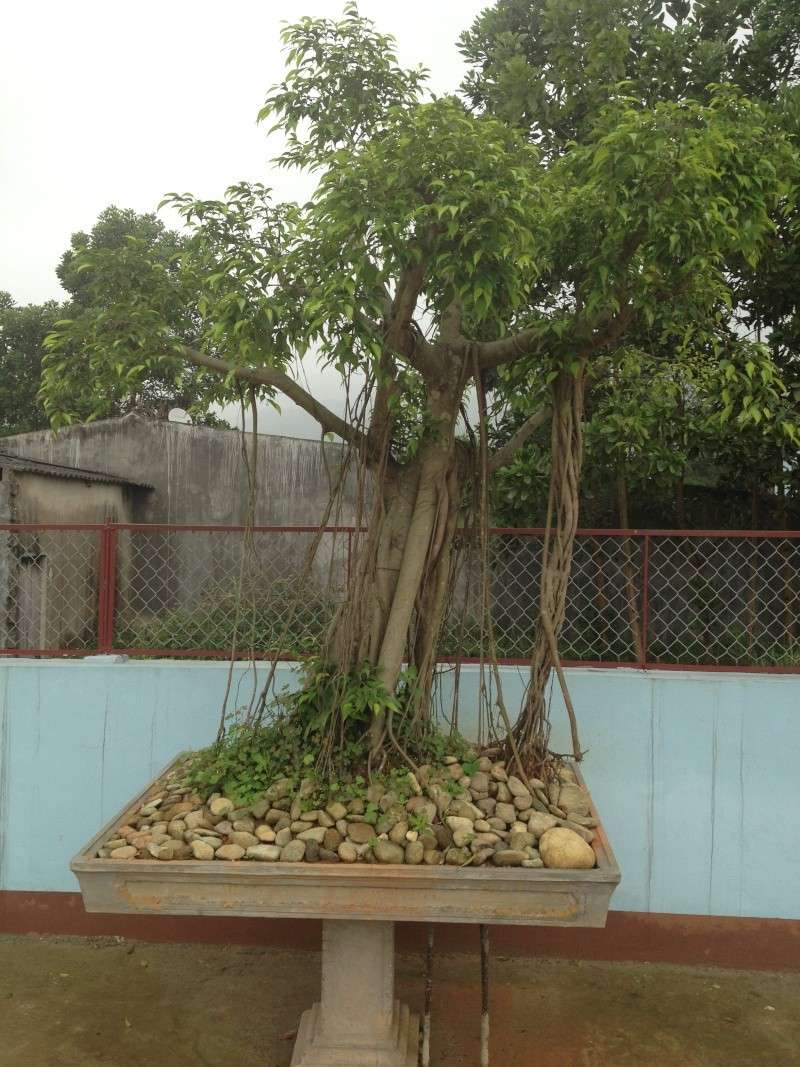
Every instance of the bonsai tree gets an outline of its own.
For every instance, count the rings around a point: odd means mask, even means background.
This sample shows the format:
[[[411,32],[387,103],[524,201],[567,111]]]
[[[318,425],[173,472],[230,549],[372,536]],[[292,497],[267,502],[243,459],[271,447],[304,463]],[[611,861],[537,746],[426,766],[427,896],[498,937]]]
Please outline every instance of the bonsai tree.
[[[538,772],[548,759],[545,684],[555,666],[575,527],[582,452],[583,394],[587,372],[634,334],[646,333],[678,351],[710,343],[730,301],[726,264],[734,254],[753,264],[770,235],[796,161],[788,143],[757,104],[732,87],[719,87],[706,101],[656,102],[618,93],[580,140],[551,153],[501,116],[471,112],[457,96],[425,97],[423,71],[399,68],[391,42],[349,4],[341,21],[305,18],[285,29],[286,80],[271,89],[261,112],[286,138],[277,166],[305,169],[319,178],[308,204],[276,202],[265,185],[235,184],[220,201],[170,194],[186,225],[185,242],[169,265],[150,254],[147,244],[133,237],[124,249],[76,249],[69,270],[89,275],[82,311],[59,324],[50,338],[43,395],[55,427],[68,423],[86,401],[122,386],[134,393],[149,376],[210,371],[205,401],[289,397],[349,447],[353,463],[370,477],[363,510],[368,527],[347,596],[294,704],[312,730],[318,767],[330,767],[357,750],[373,770],[394,758],[413,766],[431,732],[431,687],[452,584],[455,540],[469,509],[485,529],[487,482],[550,419],[549,537],[545,541],[539,628],[532,638],[532,675],[524,707],[515,725],[497,701],[509,755],[524,773]],[[511,374],[516,388],[543,399],[499,449],[490,451],[487,414],[496,382]],[[305,386],[301,365],[313,358],[340,375],[348,399],[344,416],[328,408]],[[174,325],[183,314],[197,324],[191,345]],[[477,418],[464,401],[475,392]]]

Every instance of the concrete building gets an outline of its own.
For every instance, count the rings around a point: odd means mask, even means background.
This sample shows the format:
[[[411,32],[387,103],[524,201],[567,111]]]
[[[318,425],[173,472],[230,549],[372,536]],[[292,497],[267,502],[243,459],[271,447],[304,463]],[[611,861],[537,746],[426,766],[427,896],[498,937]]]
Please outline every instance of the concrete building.
[[[248,483],[241,433],[132,416],[74,426],[57,433],[40,431],[2,438],[0,460],[0,523],[12,523],[21,529],[0,531],[0,649],[89,649],[96,647],[99,619],[100,538],[96,531],[26,531],[20,524],[113,522],[155,524],[245,525],[248,511]],[[177,611],[196,619],[228,612],[237,587],[242,557],[242,534],[198,531],[121,531],[115,534],[113,575],[115,626],[130,633]],[[338,482],[343,446],[317,441],[259,435],[256,439],[257,497],[256,526],[316,526],[326,515],[333,485]],[[312,535],[289,532],[257,535],[258,556],[250,583],[263,584],[261,595],[286,596],[303,568]],[[343,580],[347,549],[341,537],[323,536],[309,580],[321,587],[334,574],[338,586]],[[338,510],[329,517],[332,524],[352,524],[355,513],[355,478],[347,480]]]
[[[223,430],[151,419],[132,414],[125,417],[72,426],[57,432],[43,430],[2,438],[2,451],[31,460],[107,473],[117,479],[150,485],[153,491],[132,499],[132,522],[240,524],[246,520],[248,493],[241,434],[235,430]],[[331,480],[338,478],[343,446],[318,441],[258,434],[256,460],[260,487],[256,518],[257,525],[316,525],[324,515],[330,496]],[[353,520],[356,485],[352,479],[345,489],[339,522],[347,524]]]
[[[56,649],[90,643],[94,638],[97,598],[98,536],[78,529],[68,530],[26,529],[26,524],[122,522],[131,521],[135,511],[150,493],[150,487],[106,473],[40,461],[0,451],[0,523],[20,527],[13,530],[0,528],[0,647]]]

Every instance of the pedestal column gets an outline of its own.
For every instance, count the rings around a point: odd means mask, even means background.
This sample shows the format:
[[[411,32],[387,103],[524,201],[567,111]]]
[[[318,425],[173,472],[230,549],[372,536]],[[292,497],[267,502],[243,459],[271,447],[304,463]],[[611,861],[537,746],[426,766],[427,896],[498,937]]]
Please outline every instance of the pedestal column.
[[[394,926],[393,922],[325,920],[323,926],[321,1000],[303,1015],[290,1067],[415,1067],[417,1060],[419,1020],[394,998]]]

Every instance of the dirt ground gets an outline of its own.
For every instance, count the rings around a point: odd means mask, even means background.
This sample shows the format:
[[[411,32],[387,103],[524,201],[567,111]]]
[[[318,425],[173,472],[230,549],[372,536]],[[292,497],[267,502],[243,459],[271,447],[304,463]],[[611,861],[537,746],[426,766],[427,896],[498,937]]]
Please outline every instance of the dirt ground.
[[[30,937],[0,937],[0,1066],[13,1067],[289,1067],[294,1029],[301,1013],[319,993],[319,959],[316,953],[190,945],[156,945],[113,939],[65,939]],[[800,974],[779,974],[652,966],[494,958],[492,962],[492,1067],[774,1067],[800,1065]],[[432,1063],[437,1067],[477,1067],[479,1024],[478,960],[470,955],[439,956],[435,961]],[[421,958],[406,955],[398,960],[398,993],[416,1009],[421,1008]]]

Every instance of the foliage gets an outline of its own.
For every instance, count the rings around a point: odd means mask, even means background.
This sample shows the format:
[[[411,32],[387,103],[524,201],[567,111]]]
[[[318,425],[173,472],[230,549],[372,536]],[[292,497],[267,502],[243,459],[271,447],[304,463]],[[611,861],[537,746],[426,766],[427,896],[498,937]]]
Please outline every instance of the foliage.
[[[0,436],[22,433],[48,427],[49,420],[37,396],[39,390],[44,339],[64,313],[56,300],[40,305],[17,306],[9,293],[0,292]]]
[[[683,340],[632,322],[617,351],[606,358],[604,373],[590,376],[587,470],[588,485],[601,496],[618,471],[653,502],[649,506],[673,524],[672,503],[662,503],[689,470],[716,471],[722,485],[772,495],[775,485],[797,488],[798,361],[800,338],[795,301],[798,119],[800,104],[796,83],[800,74],[800,18],[795,6],[765,2],[743,5],[733,0],[665,4],[642,0],[602,0],[555,4],[547,0],[501,0],[481,14],[460,42],[470,69],[464,88],[473,107],[515,123],[551,158],[574,155],[576,143],[592,150],[603,130],[606,115],[628,99],[646,111],[669,106],[673,114],[697,102],[710,104],[732,90],[759,106],[766,125],[783,129],[791,152],[768,159],[785,180],[784,194],[771,208],[771,232],[757,261],[747,264],[747,253],[729,247],[716,323],[692,335],[692,308]],[[543,449],[529,446],[498,479],[496,498],[500,520],[529,523],[544,512]],[[518,374],[499,379],[496,441],[507,439],[527,414]],[[753,394],[740,390],[740,370],[755,363],[760,371],[747,379]],[[638,138],[629,147],[629,166],[636,169],[641,163]],[[680,256],[681,237],[676,233],[669,237]],[[665,286],[662,299],[674,300],[675,290]],[[748,185],[751,176],[743,170],[737,180]],[[636,352],[637,370],[632,374],[631,353]],[[767,342],[769,356],[753,342]],[[683,224],[695,225],[691,212]],[[729,399],[718,404],[721,389]],[[727,510],[738,510],[733,497]]]

